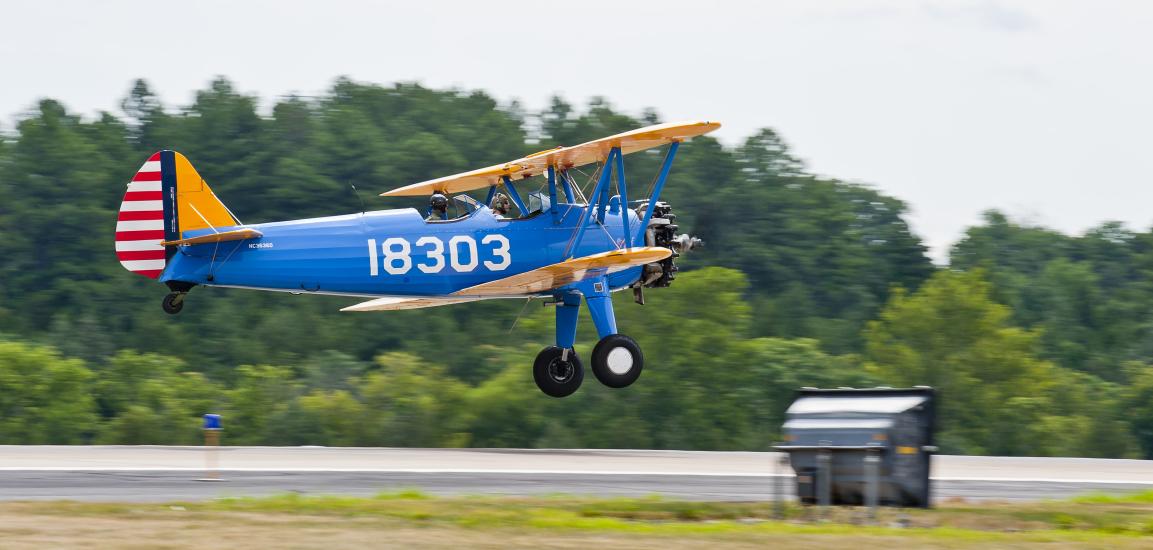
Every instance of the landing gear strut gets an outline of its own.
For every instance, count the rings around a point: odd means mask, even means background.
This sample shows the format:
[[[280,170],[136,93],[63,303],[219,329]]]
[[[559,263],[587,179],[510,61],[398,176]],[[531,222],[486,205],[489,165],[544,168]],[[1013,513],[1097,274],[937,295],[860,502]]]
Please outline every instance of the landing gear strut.
[[[582,300],[586,303],[594,324],[601,339],[594,348],[592,356],[592,370],[598,381],[611,388],[624,388],[635,382],[640,375],[644,364],[643,353],[635,340],[617,332],[616,322],[611,299],[611,289],[605,275],[576,283],[573,290],[556,296],[556,346],[551,346],[541,351],[534,364],[534,380],[543,393],[553,397],[566,397],[576,391],[583,380],[583,369],[579,358],[573,349],[577,330],[578,314]]]
[[[535,360],[533,370],[534,379],[539,389],[544,393],[552,397],[565,397],[575,392],[580,386],[583,381],[583,367],[575,351],[571,349],[566,350],[556,346],[550,346],[541,351]]]

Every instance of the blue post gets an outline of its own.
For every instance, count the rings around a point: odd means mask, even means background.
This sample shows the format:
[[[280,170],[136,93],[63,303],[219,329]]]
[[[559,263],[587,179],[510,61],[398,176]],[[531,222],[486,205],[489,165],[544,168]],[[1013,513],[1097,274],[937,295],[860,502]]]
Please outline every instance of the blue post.
[[[632,237],[629,225],[629,207],[625,173],[623,159],[623,154],[618,151],[616,158],[616,172],[618,188],[620,199],[621,212],[623,227],[624,248],[628,249],[632,247]]]
[[[508,176],[503,176],[503,180],[506,188],[509,192],[510,197],[513,202],[518,208],[521,216],[525,216],[529,213],[510,177]]]
[[[643,242],[644,232],[647,228],[653,214],[654,209],[667,178],[674,158],[679,147],[681,141],[673,141],[670,146],[665,158],[660,172],[652,193],[644,216],[641,221],[635,241],[638,242]]]
[[[205,414],[203,417],[203,430],[222,430],[221,421],[221,416],[218,414]]]
[[[583,237],[588,223],[594,210],[594,206],[597,202],[597,198],[602,194],[602,189],[607,187],[609,183],[611,174],[611,163],[614,153],[620,149],[614,148],[610,153],[608,158],[605,163],[600,177],[590,197],[591,202],[586,206],[586,210],[582,214],[581,218],[576,230],[576,237],[570,247],[566,248],[565,255],[566,259],[570,258],[572,253],[578,249]]]
[[[567,170],[562,170],[560,173],[563,189],[566,197],[569,204],[576,204],[576,198],[570,182]]]
[[[572,349],[575,343],[581,298],[580,294],[573,292],[569,292],[560,297],[562,302],[556,305],[556,345],[563,349]]]
[[[550,204],[550,212],[553,216],[554,224],[558,222],[557,215],[557,196],[556,173],[554,166],[549,165],[547,171],[548,184]]]
[[[493,200],[495,196],[497,189],[497,185],[493,185],[489,187],[489,189],[484,203],[486,207],[487,206],[491,206]]]
[[[206,473],[205,477],[199,479],[199,481],[222,481],[219,472],[218,458],[217,454],[220,441],[220,434],[222,429],[221,418],[220,414],[210,414],[203,414],[203,429],[205,440],[205,467]]]

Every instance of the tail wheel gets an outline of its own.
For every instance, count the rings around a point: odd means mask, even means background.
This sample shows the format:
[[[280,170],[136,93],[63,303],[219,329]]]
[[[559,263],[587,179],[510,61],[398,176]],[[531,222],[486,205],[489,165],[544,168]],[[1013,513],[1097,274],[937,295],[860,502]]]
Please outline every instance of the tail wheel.
[[[583,381],[583,366],[574,350],[567,350],[567,355],[563,349],[555,346],[550,346],[541,351],[535,360],[533,370],[534,379],[539,389],[544,393],[552,397],[565,397],[575,392],[580,386]]]
[[[162,303],[163,310],[170,315],[174,315],[178,313],[182,310],[184,300],[186,293],[173,292],[165,296]]]
[[[612,334],[599,341],[593,350],[592,359],[592,370],[597,379],[606,386],[614,388],[621,388],[629,386],[638,379],[643,368],[644,361],[643,354],[638,344],[632,338],[622,334]]]

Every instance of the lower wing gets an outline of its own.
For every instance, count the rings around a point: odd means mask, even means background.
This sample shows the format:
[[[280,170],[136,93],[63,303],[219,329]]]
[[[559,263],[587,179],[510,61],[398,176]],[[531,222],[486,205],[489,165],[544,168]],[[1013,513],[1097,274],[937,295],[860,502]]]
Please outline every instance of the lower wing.
[[[660,261],[672,254],[670,249],[659,247],[640,247],[629,249],[616,250],[573,259],[464,289],[447,296],[405,298],[401,297],[386,297],[372,300],[344,308],[340,311],[392,311],[425,308],[501,298],[521,298],[539,294],[591,278],[616,272],[632,267]]]
[[[425,308],[477,301],[485,298],[424,297],[414,298],[390,297],[385,297],[360,303],[341,309],[341,311],[393,311]]]
[[[586,279],[616,272],[632,267],[660,261],[671,255],[673,251],[660,247],[640,247],[636,248],[616,250],[568,260],[512,276],[467,288],[454,293],[450,296],[465,297],[485,297],[519,295],[534,295],[569,285]]]

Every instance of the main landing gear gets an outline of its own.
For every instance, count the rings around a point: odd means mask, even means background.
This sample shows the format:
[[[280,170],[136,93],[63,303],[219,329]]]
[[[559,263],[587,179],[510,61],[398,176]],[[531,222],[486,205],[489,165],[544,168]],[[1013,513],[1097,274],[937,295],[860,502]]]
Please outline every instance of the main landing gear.
[[[598,381],[609,388],[623,388],[629,386],[638,379],[643,368],[644,358],[639,346],[632,338],[622,334],[612,334],[600,340],[594,348],[592,356],[592,371]],[[535,382],[542,392],[553,397],[566,397],[579,389],[584,377],[582,361],[573,349],[566,350],[556,346],[549,346],[539,353],[534,363],[533,372]]]
[[[592,356],[592,369],[595,376],[602,384],[611,388],[623,388],[629,386],[639,378],[644,362],[643,354],[638,344],[632,338],[622,334],[612,334],[601,339],[594,348]]]
[[[575,392],[582,384],[584,375],[582,363],[574,350],[560,348],[556,346],[549,346],[539,353],[534,363],[533,372],[535,382],[542,392],[552,397],[565,397]]]
[[[583,366],[573,347],[575,341],[579,309],[582,298],[587,303],[590,313],[601,339],[594,348],[591,360],[591,368],[598,381],[611,388],[625,388],[637,380],[643,368],[644,360],[640,347],[632,338],[616,332],[616,323],[606,277],[600,277],[576,284],[575,290],[559,295],[557,305],[557,345],[546,348],[539,353],[534,363],[533,373],[535,382],[542,392],[553,397],[565,397],[575,392],[583,381]]]

